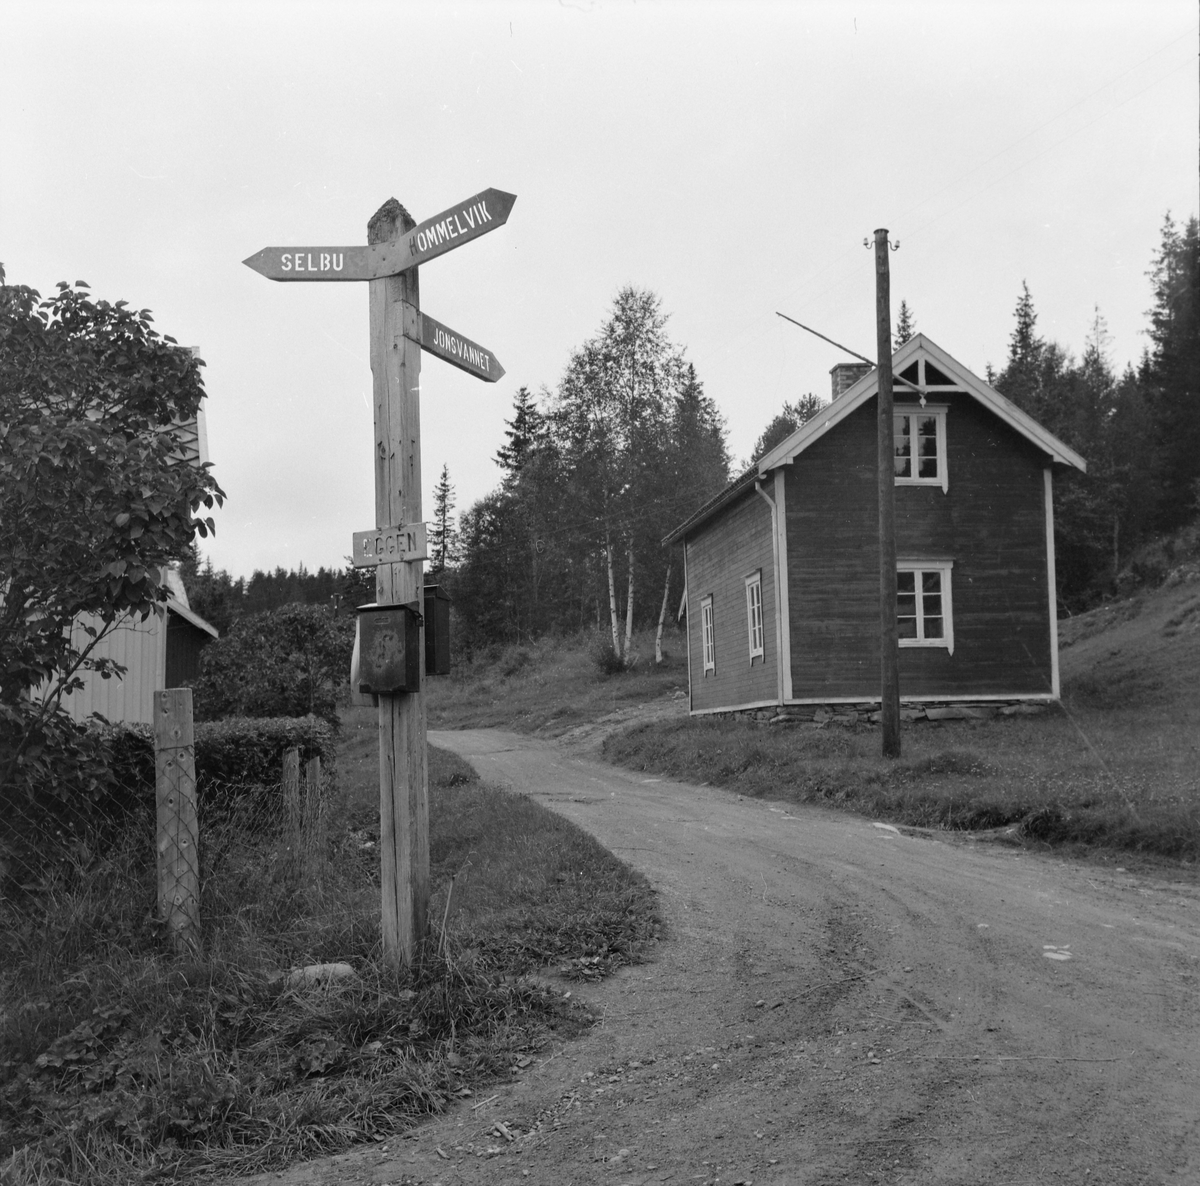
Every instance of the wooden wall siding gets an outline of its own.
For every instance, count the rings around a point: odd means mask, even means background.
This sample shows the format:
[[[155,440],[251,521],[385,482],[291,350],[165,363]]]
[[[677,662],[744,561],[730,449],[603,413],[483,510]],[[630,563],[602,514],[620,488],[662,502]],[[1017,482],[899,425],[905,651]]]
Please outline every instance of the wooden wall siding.
[[[776,611],[770,507],[752,490],[687,541],[688,632],[691,678],[691,706],[693,711],[778,701],[778,659],[775,625]],[[764,657],[749,662],[745,578],[760,568],[764,637]],[[703,672],[700,601],[711,594],[713,598],[716,671]]]
[[[951,395],[947,426],[949,493],[930,487],[897,487],[897,556],[953,559],[954,655],[940,648],[900,649],[901,695],[920,698],[1047,694],[1051,691],[1049,600],[1046,575],[1043,458],[1032,446],[968,397]],[[808,449],[786,472],[793,698],[878,697],[878,554],[875,479],[875,405],[873,400]]]
[[[111,657],[127,668],[124,678],[103,679],[85,672],[85,687],[63,699],[63,707],[74,720],[85,720],[95,711],[114,722],[153,724],[153,691],[161,684],[165,642],[165,630],[162,616],[153,612],[145,622],[128,618],[100,643],[95,652],[97,656]]]

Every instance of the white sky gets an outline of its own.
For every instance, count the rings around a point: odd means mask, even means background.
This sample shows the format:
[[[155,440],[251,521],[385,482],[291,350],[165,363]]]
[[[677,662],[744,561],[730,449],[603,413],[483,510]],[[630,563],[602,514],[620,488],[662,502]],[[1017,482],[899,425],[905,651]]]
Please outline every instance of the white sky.
[[[486,385],[427,355],[421,372],[425,501],[446,462],[462,509],[497,485],[494,457],[518,385],[554,387],[572,350],[597,331],[620,286],[651,287],[729,424],[733,454],[742,458],[783,402],[809,391],[828,397],[828,369],[845,356],[774,316],[778,309],[873,357],[873,258],[861,241],[885,225],[902,246],[892,257],[893,316],[905,297],[921,329],[976,372],[1003,361],[1022,279],[1029,281],[1042,333],[1079,352],[1097,304],[1107,320],[1117,366],[1140,356],[1151,297],[1146,275],[1168,209],[1179,218],[1198,212],[1196,0],[709,4],[581,0],[514,3],[0,3],[0,253],[10,280],[50,292],[57,280],[88,280],[96,296],[153,309],[157,327],[205,357],[210,451],[228,500],[204,554],[236,576],[258,568],[342,566],[354,531],[374,526],[366,285],[270,283],[239,262],[265,245],[362,244],[368,217],[393,195],[420,221],[490,185],[519,195],[507,226],[421,268],[422,308],[495,352],[508,374]]]

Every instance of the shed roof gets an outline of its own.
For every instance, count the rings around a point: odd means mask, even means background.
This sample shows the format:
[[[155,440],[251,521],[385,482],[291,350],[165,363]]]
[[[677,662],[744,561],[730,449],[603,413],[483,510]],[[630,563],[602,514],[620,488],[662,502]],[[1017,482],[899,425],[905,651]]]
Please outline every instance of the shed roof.
[[[972,396],[1011,428],[1049,456],[1052,462],[1086,471],[1086,463],[1082,457],[1000,393],[969,370],[925,335],[919,332],[892,354],[893,375],[898,376],[920,358],[925,358],[952,380],[951,387],[925,387],[921,396],[943,392],[962,392]],[[838,398],[800,427],[665,537],[664,545],[680,540],[759,479],[780,466],[792,463],[797,456],[876,394],[878,368],[873,368]],[[917,385],[897,378],[895,384],[897,391],[913,390]]]
[[[217,629],[173,596],[168,596],[166,606],[168,611],[175,614],[185,621],[214,638],[219,638],[219,633]]]

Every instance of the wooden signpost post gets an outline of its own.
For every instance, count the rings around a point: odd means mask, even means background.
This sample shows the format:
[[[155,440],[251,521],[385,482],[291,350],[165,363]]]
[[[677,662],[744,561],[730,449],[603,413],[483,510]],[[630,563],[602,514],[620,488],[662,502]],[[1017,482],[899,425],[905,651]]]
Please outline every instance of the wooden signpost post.
[[[491,352],[420,312],[418,266],[505,224],[516,196],[489,188],[417,225],[395,198],[385,203],[370,220],[366,247],[268,247],[243,261],[247,266],[277,281],[368,281],[370,285],[370,354],[374,394],[376,530],[354,534],[354,566],[376,568],[376,601],[379,606],[421,605],[423,592],[421,563],[427,556],[425,525],[422,520],[419,391],[422,348],[485,381],[496,382],[505,372]],[[411,964],[416,945],[426,932],[429,891],[428,809],[425,705],[419,692],[379,696],[382,928],[385,961],[394,966]]]

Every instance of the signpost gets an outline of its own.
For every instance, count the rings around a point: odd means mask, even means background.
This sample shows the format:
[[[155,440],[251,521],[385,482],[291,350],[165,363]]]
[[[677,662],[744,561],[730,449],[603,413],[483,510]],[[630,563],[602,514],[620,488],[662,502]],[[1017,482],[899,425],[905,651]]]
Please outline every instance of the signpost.
[[[492,353],[420,313],[418,266],[505,224],[516,198],[502,191],[489,188],[417,225],[395,198],[385,203],[369,221],[367,246],[265,248],[243,262],[269,279],[284,281],[368,281],[370,285],[370,356],[374,392],[376,531],[354,533],[354,566],[375,568],[377,606],[421,605],[423,589],[421,563],[427,556],[425,524],[422,520],[419,391],[422,348],[485,381],[496,381],[505,373]],[[383,945],[385,960],[394,966],[411,964],[417,944],[426,932],[429,891],[428,803],[425,705],[419,691],[379,694],[380,828]]]
[[[489,188],[417,225],[409,227],[398,238],[365,246],[326,246],[266,247],[242,261],[249,267],[270,279],[278,281],[370,281],[396,275],[448,252],[505,224],[516,200],[516,195]]]

